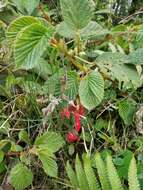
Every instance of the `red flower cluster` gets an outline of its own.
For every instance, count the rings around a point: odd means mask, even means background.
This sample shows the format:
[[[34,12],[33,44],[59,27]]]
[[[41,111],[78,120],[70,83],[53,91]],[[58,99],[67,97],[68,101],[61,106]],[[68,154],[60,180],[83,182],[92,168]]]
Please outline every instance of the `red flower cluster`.
[[[78,135],[79,131],[80,133],[81,127],[81,119],[85,114],[85,110],[83,106],[81,105],[69,105],[66,109],[65,107],[61,113],[61,116],[63,120],[65,116],[68,119],[70,119],[71,114],[73,114],[74,118],[74,122],[73,131],[68,132],[66,136],[67,141],[70,143],[72,143],[80,140],[79,136]]]

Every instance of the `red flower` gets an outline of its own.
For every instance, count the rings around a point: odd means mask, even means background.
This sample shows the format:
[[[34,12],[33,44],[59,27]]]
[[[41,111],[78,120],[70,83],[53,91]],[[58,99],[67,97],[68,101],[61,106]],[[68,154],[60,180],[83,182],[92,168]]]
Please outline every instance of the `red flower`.
[[[79,137],[75,134],[72,132],[68,132],[66,136],[66,138],[69,143],[73,143],[79,140]]]
[[[75,125],[75,129],[78,133],[79,132],[81,128],[80,119],[81,121],[80,116],[77,112],[74,112],[74,117]]]
[[[69,106],[63,109],[63,111],[61,113],[62,120],[65,117],[69,119],[70,119],[71,112],[73,114],[74,118],[74,122],[73,129],[74,127],[74,132],[68,132],[66,136],[67,141],[70,143],[76,142],[77,141],[81,139],[79,138],[78,133],[80,132],[81,128],[81,120],[82,116],[86,115],[85,114],[85,110],[84,108],[81,104],[79,105],[74,105],[74,102],[73,104],[69,104]]]

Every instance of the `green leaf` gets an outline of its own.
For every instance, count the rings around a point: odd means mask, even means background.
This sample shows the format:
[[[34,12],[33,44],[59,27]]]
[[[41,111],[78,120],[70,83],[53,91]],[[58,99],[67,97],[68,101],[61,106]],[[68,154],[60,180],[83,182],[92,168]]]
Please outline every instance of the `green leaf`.
[[[19,136],[19,140],[20,140],[26,143],[30,144],[30,141],[28,133],[24,130],[21,130],[18,135]]]
[[[79,187],[77,177],[69,162],[68,160],[66,167],[66,171],[68,176],[70,180],[71,185],[75,188],[78,188]]]
[[[60,81],[56,80],[58,79],[53,76],[51,76],[51,78],[50,76],[46,82],[45,82],[43,86],[43,90],[46,95],[49,94],[50,95],[54,95],[56,90],[56,86],[59,84],[56,84]]]
[[[128,150],[125,150],[121,152],[117,158],[114,158],[114,164],[116,165],[118,173],[120,178],[122,178],[126,180],[128,179],[128,171],[130,162],[133,156],[133,153],[132,152]]]
[[[92,10],[88,0],[69,0],[60,0],[61,4],[62,13],[64,20],[69,27],[75,31],[79,30],[85,27],[90,21],[92,17]]]
[[[133,64],[137,65],[140,64],[138,65],[143,65],[143,48],[139,48],[141,49],[137,49],[136,51],[132,51],[128,56],[128,62],[129,64]]]
[[[67,95],[70,100],[74,100],[76,97],[78,93],[78,76],[76,72],[74,71],[69,71],[67,74],[67,79],[66,90],[65,94]]]
[[[56,161],[45,152],[47,151],[42,151],[38,153],[39,158],[41,161],[43,165],[43,168],[46,174],[52,177],[57,177],[58,169]]]
[[[98,24],[98,23],[94,21],[90,21],[87,26],[82,29],[79,31],[81,38],[85,40],[86,39],[87,39],[91,37],[95,37],[108,34],[109,33],[108,30],[102,28],[102,26]],[[76,31],[68,26],[66,22],[61,22],[57,27],[56,32],[60,34],[62,36],[66,38],[74,38],[76,35]]]
[[[71,28],[69,27],[67,23],[63,21],[62,23],[61,21],[61,23],[57,25],[56,30],[57,33],[66,38],[74,38],[76,36],[76,32]]]
[[[113,53],[111,52],[107,52],[103,53],[97,57],[96,62],[99,66],[103,66],[104,65],[110,68],[111,66],[115,64],[120,65],[126,62],[127,62],[127,56],[125,54],[117,52]]]
[[[108,176],[112,189],[113,190],[124,190],[122,186],[121,182],[116,169],[113,163],[112,158],[110,155],[107,155],[107,170]]]
[[[21,163],[20,163],[13,167],[10,173],[10,181],[11,185],[16,189],[14,190],[23,190],[29,186],[31,183],[32,185],[33,176],[32,172],[25,166]]]
[[[98,172],[99,177],[101,185],[103,190],[110,190],[111,189],[108,178],[107,173],[107,171],[106,166],[99,153],[96,153],[95,156],[96,167]]]
[[[50,27],[46,27],[42,25],[35,23],[36,24],[31,24],[31,25],[25,28],[21,31],[19,33],[16,39],[15,44],[14,54],[16,67],[18,68],[23,66],[24,68],[29,69],[33,68],[34,65],[38,62],[44,51],[47,47],[48,46],[48,42],[53,32],[53,29]]]
[[[47,132],[45,133],[41,136],[36,138],[35,145],[40,148],[45,148],[49,149],[50,152],[54,153],[60,149],[64,144],[63,137],[62,139],[61,135],[54,132]]]
[[[7,167],[5,163],[3,162],[1,162],[0,165],[0,174],[6,171],[7,171]]]
[[[82,105],[89,110],[91,110],[101,103],[102,100],[104,95],[104,81],[100,73],[96,71],[92,71],[81,80],[79,88],[79,94]]]
[[[108,121],[101,118],[99,118],[98,120],[97,118],[95,125],[94,126],[95,130],[99,131],[103,129],[107,129],[110,125],[110,120]]]
[[[40,25],[40,21],[35,17],[29,16],[22,16],[20,17],[19,17],[13,21],[12,21],[7,30],[7,36],[8,40],[11,40],[9,41],[14,42],[15,39],[18,33],[24,28],[34,23],[39,23]]]
[[[99,190],[99,188],[100,190],[99,185],[95,176],[93,169],[91,165],[91,163],[90,159],[88,155],[85,155],[83,161],[84,159],[84,169],[88,183],[89,184],[90,190]]]
[[[78,181],[80,189],[83,190],[89,190],[89,187],[87,179],[83,168],[80,160],[77,154],[76,158],[75,167]]]
[[[53,95],[56,97],[59,97],[63,92],[62,93],[61,81],[61,77],[62,79],[65,74],[63,69],[60,69],[50,77],[48,79],[45,83],[43,87],[43,90],[46,95],[49,94],[50,96]]]
[[[4,157],[4,153],[1,149],[0,151],[0,163],[3,161]]]
[[[40,0],[12,0],[12,1],[16,6],[20,12],[21,11],[23,13],[28,13],[29,15],[33,13],[33,12],[36,8],[37,7],[38,7]]]
[[[32,70],[33,71],[39,75],[41,77],[46,80],[47,79],[50,77],[48,76],[52,74],[52,69],[50,64],[48,64],[48,63],[45,59],[41,58],[40,58],[38,62],[36,63],[38,64],[35,64]]]
[[[92,37],[96,37],[103,36],[107,35],[109,32],[108,30],[103,28],[101,25],[94,21],[90,21],[87,26],[83,28],[80,32],[80,34],[83,39],[87,39]]]
[[[125,100],[121,101],[118,105],[119,111],[118,109],[119,113],[120,117],[121,117],[126,125],[131,125],[133,121],[133,117],[136,110],[136,105],[134,101],[130,100]]]
[[[128,175],[129,186],[129,190],[141,190],[139,182],[137,176],[137,169],[136,162],[134,157],[132,157],[129,168]]]
[[[23,80],[22,83],[21,87],[22,87],[24,91],[28,93],[32,93],[36,95],[38,95],[42,92],[42,88],[40,84],[34,80],[30,80],[26,79],[28,80]]]
[[[106,69],[106,71],[110,71],[110,75],[115,78],[121,83],[122,82],[124,82],[124,86],[122,87],[128,87],[130,82],[132,84],[134,88],[137,88],[141,86],[142,84],[142,82],[138,73],[136,69],[133,65],[128,65],[123,63],[125,63],[129,60],[128,59],[127,55],[125,55],[121,53],[115,53],[108,52],[101,54],[96,60],[96,64],[98,64],[98,65],[102,71]]]
[[[130,65],[122,64],[124,65],[115,65],[112,67],[111,68],[111,72],[112,76],[113,76],[120,82],[124,82],[123,88],[124,86],[125,88],[129,86],[130,87],[129,83],[133,84],[132,85],[135,89],[141,86],[142,86],[142,82],[138,73],[134,66]]]

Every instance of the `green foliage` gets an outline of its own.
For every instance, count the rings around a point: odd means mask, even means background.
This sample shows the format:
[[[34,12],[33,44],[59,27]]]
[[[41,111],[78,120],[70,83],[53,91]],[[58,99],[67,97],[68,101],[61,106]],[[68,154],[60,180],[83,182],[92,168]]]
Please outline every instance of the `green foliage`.
[[[137,176],[137,171],[136,162],[134,157],[132,157],[130,164],[128,173],[129,185],[129,190],[140,190],[140,186]]]
[[[88,184],[88,180],[87,180],[85,172],[82,166],[82,164],[77,154],[76,159],[75,166],[77,178],[78,179],[79,187],[81,190],[90,190],[90,188]]]
[[[21,130],[18,135],[19,135],[19,140],[20,140],[28,144],[30,144],[30,139],[28,134],[25,130]]]
[[[108,178],[107,173],[107,169],[105,164],[101,157],[102,156],[98,153],[96,153],[95,156],[96,167],[98,172],[99,178],[101,185],[102,189],[105,190],[110,190],[111,189]]]
[[[4,153],[1,149],[0,151],[0,163],[3,161],[4,157]]]
[[[107,166],[107,170],[109,179],[112,189],[113,190],[123,190],[123,188],[119,177],[116,169],[112,161],[112,157],[109,155],[107,155],[107,164],[106,162]]]
[[[120,83],[123,82],[124,82],[124,87],[126,88],[131,86],[130,83],[132,84],[134,88],[137,88],[141,86],[142,84],[140,77],[135,67],[131,65],[127,65],[126,63],[127,63],[130,56],[124,55],[126,54],[119,53],[114,52],[116,53],[107,52],[109,53],[104,53],[98,56],[96,60],[96,62],[101,69],[106,71],[106,74],[109,70],[110,72],[111,77],[112,77],[116,78]]]
[[[17,19],[12,22],[11,23],[8,28],[7,31],[7,37],[9,41],[10,39],[10,42],[14,41],[19,32],[24,28],[30,25],[35,23],[40,24],[40,22],[36,17],[28,16],[21,16],[23,17],[18,17]]]
[[[61,136],[61,135],[58,134],[54,132],[46,132],[41,136],[36,138],[35,143],[36,149],[38,156],[41,161],[43,165],[44,171],[49,175],[53,177],[57,177],[58,168],[56,163],[54,153],[56,152],[63,146],[64,142]]]
[[[133,121],[133,117],[136,110],[136,107],[135,102],[134,102],[131,100],[125,100],[121,101],[118,105],[119,111],[120,118],[121,117],[126,125],[131,125]]]
[[[111,190],[109,189],[116,190],[120,190],[124,189],[124,188],[119,177],[116,169],[113,163],[112,158],[109,154],[106,157],[106,162],[103,161],[101,157],[100,153],[96,153],[95,156],[95,162],[97,170],[97,174],[95,171],[92,166],[92,164],[91,160],[88,155],[84,155],[83,158],[82,163],[83,161],[83,167],[81,162],[78,157],[77,155],[75,165],[76,170],[76,174],[75,174],[68,161],[67,164],[67,170],[68,176],[70,180],[71,185],[76,189],[78,189],[78,185],[79,186],[81,190],[85,190],[85,185],[87,185],[87,181],[88,181],[89,189],[91,190],[94,189]],[[134,157],[131,160],[128,172],[129,190],[140,190],[140,187],[137,176],[137,172],[136,163]],[[101,185],[101,189],[100,187],[97,180],[99,176],[99,178]],[[83,178],[80,176],[83,175]],[[88,187],[88,186],[86,186],[87,189]],[[78,178],[78,183],[77,181]]]
[[[78,182],[77,177],[69,162],[68,160],[66,167],[66,171],[71,183],[71,184],[74,188],[78,187]]]
[[[91,110],[97,106],[102,101],[104,94],[104,82],[102,77],[99,72],[95,71],[92,71],[92,72],[88,74],[81,80],[79,88],[79,94],[81,102],[85,108],[86,107],[89,110]]]
[[[17,68],[22,66],[27,69],[31,69],[36,63],[42,55],[44,52],[48,44],[48,42],[51,36],[53,31],[51,28],[47,28],[39,24],[36,23],[31,25],[30,26],[25,28],[21,31],[19,32],[14,45],[14,51],[15,63]]]
[[[65,95],[66,94],[70,100],[73,100],[77,97],[78,93],[78,85],[79,87],[78,77],[77,73],[73,71],[71,71],[67,73],[67,82]]]
[[[50,152],[46,149],[41,149],[43,150],[39,150],[38,153],[39,158],[41,161],[43,165],[43,168],[46,174],[52,177],[57,177],[58,171],[58,169],[56,161],[55,162],[54,158],[51,157],[51,152]]]
[[[42,1],[36,0],[3,0],[0,4],[0,96],[0,184],[5,189],[9,183],[17,190],[30,188],[35,189],[46,189],[69,189],[92,190],[97,189],[110,190],[131,189],[143,189],[143,167],[142,148],[143,142],[142,117],[143,113],[142,109],[143,59],[142,31],[143,25],[141,12],[133,13],[137,5],[133,1],[129,4],[134,4],[134,8],[122,0],[116,1],[72,0],[46,0]],[[138,160],[137,165],[132,157],[134,152]],[[92,155],[96,150],[103,151],[102,154],[98,153]],[[122,18],[127,14],[127,10],[133,14]],[[67,176],[71,180],[68,186]],[[63,138],[67,140],[66,147]],[[18,159],[22,162],[17,164]],[[85,149],[88,154],[85,155]]]
[[[86,26],[79,31],[79,33],[82,39],[85,40],[89,38],[93,38],[91,37],[97,38],[101,36],[107,35],[109,32],[108,30],[103,28],[101,25],[94,21],[90,21],[87,26]],[[66,38],[75,38],[77,34],[75,30],[70,28],[65,22],[61,22],[57,27],[56,29],[57,33],[58,33],[62,36]]]
[[[116,156],[115,157],[113,160],[114,164],[116,167],[120,178],[124,178],[126,181],[128,178],[128,171],[131,159],[132,159],[133,153],[129,150],[124,150],[122,151]]]
[[[32,184],[33,176],[32,172],[25,166],[21,163],[19,163],[13,167],[10,173],[10,182],[15,189],[18,190],[22,190],[26,188],[30,185]]]
[[[88,24],[92,17],[92,11],[89,3],[88,0],[83,0],[85,1],[79,0],[80,1],[72,0],[71,1],[65,0],[60,0],[61,4],[62,14],[65,22],[68,26],[69,27],[75,31],[77,31],[83,28]]]
[[[43,148],[47,148],[50,152],[55,153],[57,151],[63,146],[64,142],[64,141],[60,134],[58,134],[54,132],[45,132],[44,134],[39,137],[36,138],[35,143],[36,147],[41,148],[39,149]]]
[[[137,49],[137,50],[130,53],[128,57],[128,61],[126,61],[130,64],[139,65],[143,65],[143,49],[141,48]]]
[[[93,170],[92,167],[90,159],[88,155],[87,155],[83,157],[85,158],[83,160],[84,164],[84,168],[86,176],[89,186],[90,190],[99,190],[99,188],[100,190],[99,185],[96,178]]]
[[[28,1],[30,0],[23,0],[25,1],[21,0],[12,0],[13,4],[17,7],[20,12],[25,13],[30,15],[31,14],[32,14],[34,10],[38,7],[40,0],[34,0]]]

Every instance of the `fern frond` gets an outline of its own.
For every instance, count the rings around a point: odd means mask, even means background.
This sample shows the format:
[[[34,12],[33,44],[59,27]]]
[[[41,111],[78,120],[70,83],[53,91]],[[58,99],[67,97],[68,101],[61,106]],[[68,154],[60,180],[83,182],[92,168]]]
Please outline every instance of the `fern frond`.
[[[77,154],[76,158],[75,167],[78,181],[80,189],[81,190],[90,190],[89,187],[87,179],[83,168],[80,160]]]
[[[83,160],[84,160],[84,168],[86,176],[90,189],[91,190],[99,190],[99,188],[100,190],[99,185],[96,178],[93,170],[91,166],[91,162],[89,156],[87,155],[86,154]]]
[[[102,188],[102,190],[111,190],[110,184],[108,179],[106,166],[99,153],[97,153],[96,152],[95,157],[96,166],[99,177]]]
[[[77,177],[69,162],[68,160],[66,167],[67,174],[70,180],[71,185],[75,188],[78,188],[79,187]]]
[[[128,174],[128,180],[129,186],[129,190],[140,190],[140,186],[137,176],[137,170],[135,158],[133,157],[131,160],[129,167]]]
[[[107,168],[108,176],[112,189],[113,190],[124,190],[122,186],[121,182],[116,169],[113,163],[112,158],[110,155],[107,155]]]

